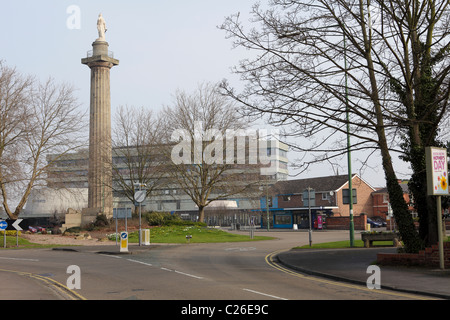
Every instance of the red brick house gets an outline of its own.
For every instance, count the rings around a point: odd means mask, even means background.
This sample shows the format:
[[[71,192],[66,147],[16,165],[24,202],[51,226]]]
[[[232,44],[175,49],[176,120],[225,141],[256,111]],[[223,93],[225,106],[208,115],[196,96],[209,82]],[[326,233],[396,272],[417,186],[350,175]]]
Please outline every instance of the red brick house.
[[[269,208],[271,220],[271,225],[275,228],[293,228],[295,224],[299,228],[309,228],[309,210],[311,210],[312,221],[316,223],[317,227],[318,216],[324,219],[331,217],[349,217],[349,204],[348,175],[340,175],[338,176],[332,176],[304,179],[280,181],[273,185],[269,190]],[[354,217],[358,217],[363,213],[370,217],[373,216],[373,200],[372,193],[377,190],[371,186],[356,174],[352,175],[353,203],[353,213]],[[261,204],[263,227],[266,225],[265,210],[265,196],[262,196]],[[308,188],[315,190],[308,193]]]
[[[387,188],[382,188],[372,193],[373,201],[373,217],[380,217],[384,220],[387,220],[387,215],[389,208],[389,196]],[[408,186],[408,181],[403,181],[402,179],[399,183],[403,190],[403,195],[405,200],[408,205],[409,210],[413,216],[417,215],[411,200],[409,191]]]

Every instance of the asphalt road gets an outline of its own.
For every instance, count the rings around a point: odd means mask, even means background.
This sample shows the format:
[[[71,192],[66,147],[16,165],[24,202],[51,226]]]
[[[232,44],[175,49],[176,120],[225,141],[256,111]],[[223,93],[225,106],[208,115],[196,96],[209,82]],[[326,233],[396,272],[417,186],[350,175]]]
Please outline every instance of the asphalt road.
[[[71,251],[45,249],[33,250],[4,250],[0,252],[0,281],[3,285],[0,291],[0,299],[17,300],[53,300],[62,299],[113,300],[284,300],[377,300],[410,299],[398,293],[394,294],[366,289],[362,286],[351,285],[302,275],[297,273],[284,272],[268,263],[267,258],[270,253],[309,243],[308,232],[269,232],[278,240],[236,243],[165,245],[154,245],[130,254],[109,254],[99,253],[104,247],[86,247]],[[313,232],[313,242],[324,242],[348,239],[348,232],[342,231]],[[73,274],[68,272],[67,268],[73,265],[78,266],[80,271],[79,282],[81,289],[66,290],[67,281]],[[110,251],[119,250],[112,247]]]

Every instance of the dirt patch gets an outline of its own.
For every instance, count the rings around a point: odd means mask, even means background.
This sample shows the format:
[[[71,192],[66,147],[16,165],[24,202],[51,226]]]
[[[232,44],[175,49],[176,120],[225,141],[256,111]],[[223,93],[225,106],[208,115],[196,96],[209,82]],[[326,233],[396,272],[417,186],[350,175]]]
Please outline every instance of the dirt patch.
[[[41,234],[23,234],[22,237],[33,243],[42,244],[50,244],[73,245],[84,245],[88,246],[101,245],[108,245],[115,244],[115,241],[111,241],[106,239],[106,234],[101,234],[99,238],[98,235],[93,235],[87,232],[79,235],[63,235]],[[80,236],[80,235],[90,234],[88,236]]]
[[[91,231],[81,231],[78,233],[67,233],[63,235],[59,234],[39,234],[31,233],[22,234],[22,237],[33,243],[42,244],[78,245],[92,246],[99,245],[97,246],[106,245],[116,245],[115,237],[112,241],[107,239],[107,235],[116,233],[115,223],[107,226]],[[139,219],[128,219],[126,228],[129,233],[139,230]],[[120,220],[118,224],[118,232],[125,230],[125,224],[124,220]],[[148,224],[142,223],[142,229],[148,228]]]
[[[100,230],[88,231],[82,231],[79,233],[67,234],[67,233],[63,235],[59,234],[38,234],[30,233],[22,234],[22,237],[28,240],[33,243],[42,244],[50,244],[73,245],[97,246],[106,245],[115,245],[115,239],[111,240],[108,240],[107,235],[115,233],[115,228],[110,227],[106,227]],[[127,229],[129,233],[133,232],[138,230],[139,228],[133,225],[129,225]],[[123,225],[119,227],[119,232],[123,229]]]

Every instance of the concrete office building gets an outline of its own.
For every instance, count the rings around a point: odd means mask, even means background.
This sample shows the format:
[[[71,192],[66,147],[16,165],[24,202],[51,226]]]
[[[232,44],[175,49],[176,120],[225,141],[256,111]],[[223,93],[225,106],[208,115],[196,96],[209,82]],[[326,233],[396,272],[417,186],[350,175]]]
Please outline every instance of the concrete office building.
[[[235,196],[212,203],[206,210],[206,216],[211,220],[224,221],[218,217],[224,215],[233,216],[248,212],[255,212],[260,209],[260,196],[269,187],[278,181],[287,180],[288,174],[288,145],[280,142],[268,144],[267,154],[272,156],[272,167],[276,169],[273,175],[260,177],[260,192],[251,197],[247,195]],[[27,204],[31,209],[33,205],[30,201],[45,203],[50,197],[52,202],[57,202],[58,196],[57,192],[52,190],[63,189],[72,189],[87,190],[89,185],[89,152],[85,150],[80,152],[65,155],[55,160],[48,177],[49,190],[43,193],[41,192],[33,193],[33,197]],[[150,196],[142,203],[145,211],[168,212],[180,214],[183,218],[195,220],[198,209],[188,195],[175,183],[171,183],[160,188],[156,188]],[[130,200],[116,192],[113,196],[113,202],[112,207],[119,208],[134,207]],[[120,153],[112,149],[112,162],[119,168],[123,167],[125,175],[128,165],[119,159]],[[33,215],[44,215],[49,214],[44,206],[34,206]],[[61,208],[61,215],[69,208],[75,209],[79,207],[79,202],[70,203],[64,202],[66,208]],[[254,167],[247,165],[245,170],[260,170],[259,166]],[[49,160],[57,157],[49,155]],[[81,193],[86,197],[88,192]],[[136,182],[129,180],[130,184]],[[81,201],[87,202],[87,198]],[[117,178],[112,176],[113,181]]]

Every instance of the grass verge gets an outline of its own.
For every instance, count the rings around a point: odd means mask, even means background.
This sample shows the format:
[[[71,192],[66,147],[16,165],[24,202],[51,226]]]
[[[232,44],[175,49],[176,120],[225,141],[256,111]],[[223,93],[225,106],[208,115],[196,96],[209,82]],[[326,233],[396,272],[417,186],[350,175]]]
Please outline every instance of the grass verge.
[[[232,234],[218,229],[201,227],[202,226],[163,226],[152,228],[150,232],[150,243],[187,243],[186,235],[192,236],[189,241],[191,243],[209,243],[232,242],[259,241],[264,240],[273,240],[273,237],[261,236],[256,236],[252,239],[247,235]],[[129,243],[139,243],[138,233],[137,231],[129,234]],[[108,237],[112,240],[115,240],[115,235]]]
[[[18,241],[18,246],[17,248],[17,243],[16,236],[7,236],[6,239],[6,248],[4,248],[4,243],[3,236],[0,236],[0,249],[24,249],[45,248],[50,248],[66,246],[68,245],[48,244],[38,244],[30,242],[30,241],[19,236]]]

